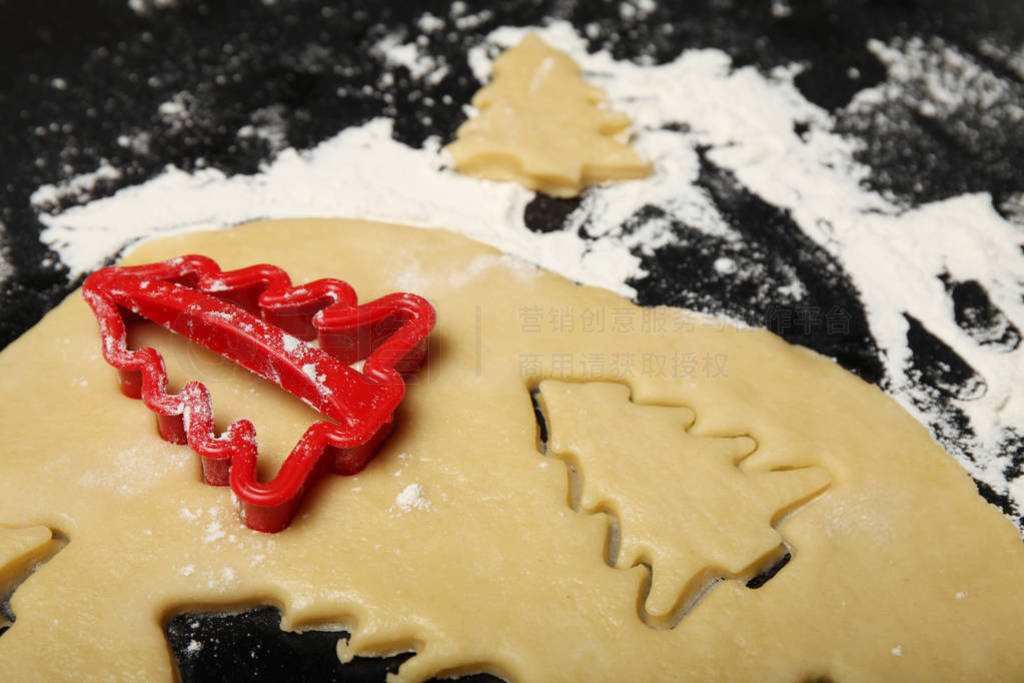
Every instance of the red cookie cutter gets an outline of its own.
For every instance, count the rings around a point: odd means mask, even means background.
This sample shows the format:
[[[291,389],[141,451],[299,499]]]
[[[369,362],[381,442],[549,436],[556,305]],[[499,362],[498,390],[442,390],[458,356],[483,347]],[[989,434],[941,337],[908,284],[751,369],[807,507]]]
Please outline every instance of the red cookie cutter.
[[[338,279],[322,279],[294,288],[287,273],[274,266],[262,264],[223,273],[215,261],[203,256],[189,255],[160,263],[130,267],[106,267],[90,275],[83,285],[83,295],[98,318],[105,360],[118,369],[122,393],[142,400],[157,416],[159,432],[169,442],[187,444],[201,456],[205,483],[231,487],[240,502],[242,519],[248,527],[270,533],[287,527],[310,480],[324,469],[341,474],[359,473],[391,430],[393,413],[405,396],[404,376],[414,372],[425,360],[425,340],[435,323],[435,311],[425,299],[410,293],[393,293],[359,306],[353,288]],[[290,392],[333,421],[318,421],[307,429],[270,483],[258,481],[256,432],[250,420],[238,419],[219,437],[214,434],[212,402],[207,388],[199,381],[191,381],[177,394],[166,393],[167,375],[161,354],[152,348],[127,349],[126,314],[148,319],[215,351]],[[361,373],[348,366],[365,359]],[[320,346],[303,343],[318,338]]]

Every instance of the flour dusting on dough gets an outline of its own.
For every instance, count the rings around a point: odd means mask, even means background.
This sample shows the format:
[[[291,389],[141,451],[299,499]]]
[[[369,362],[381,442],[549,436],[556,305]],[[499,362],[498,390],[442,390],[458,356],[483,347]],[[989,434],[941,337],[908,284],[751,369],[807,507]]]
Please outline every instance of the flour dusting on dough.
[[[422,486],[416,482],[408,485],[396,496],[394,506],[403,512],[409,512],[413,510],[431,510],[431,505]]]
[[[162,481],[167,475],[178,472],[190,473],[194,470],[195,461],[191,454],[179,449],[172,451],[170,455],[161,449],[152,447],[158,440],[155,436],[152,440],[147,439],[138,444],[110,455],[115,467],[109,472],[100,473],[93,471],[86,472],[78,481],[82,487],[108,492],[123,497],[136,497],[148,495],[151,488]]]

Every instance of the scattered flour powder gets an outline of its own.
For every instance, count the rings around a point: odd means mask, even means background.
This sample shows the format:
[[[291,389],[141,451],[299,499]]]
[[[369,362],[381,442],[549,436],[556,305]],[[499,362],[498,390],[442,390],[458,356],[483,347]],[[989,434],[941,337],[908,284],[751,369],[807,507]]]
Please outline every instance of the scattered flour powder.
[[[121,171],[103,159],[95,171],[78,175],[68,180],[53,184],[45,184],[36,189],[30,197],[30,203],[37,210],[47,210],[58,207],[60,202],[72,199],[87,199],[98,182],[105,180],[116,180],[122,177]]]
[[[5,242],[6,238],[6,225],[0,220],[0,284],[7,280],[13,273],[13,267],[10,260]]]
[[[413,510],[427,510],[431,509],[431,505],[421,485],[417,483],[412,483],[408,485],[396,496],[394,505],[392,509],[397,508],[403,512],[409,512]]]
[[[413,79],[423,80],[429,84],[436,85],[448,74],[449,70],[442,56],[435,56],[424,50],[421,45],[416,42],[403,43],[401,34],[392,33],[386,36],[380,40],[374,48],[376,55],[383,59],[386,66],[392,69],[402,66],[406,68]],[[389,86],[392,78],[389,71],[385,71],[381,85]],[[429,18],[433,15],[426,14],[421,19],[421,23],[426,20],[429,26]]]
[[[606,50],[589,54],[587,40],[566,22],[555,22],[538,29],[543,38],[578,61],[589,79],[607,90],[611,106],[633,117],[636,147],[655,165],[652,177],[588,190],[565,230],[538,234],[527,229],[522,214],[534,194],[516,185],[472,179],[454,173],[437,137],[415,149],[392,139],[393,121],[383,117],[346,130],[305,152],[284,148],[254,176],[227,176],[212,168],[190,173],[171,167],[147,183],[59,212],[43,213],[52,201],[117,170],[101,170],[56,186],[44,186],[32,198],[46,227],[43,237],[76,279],[139,239],[175,231],[219,229],[258,217],[343,216],[452,229],[579,282],[604,287],[628,296],[635,294],[626,281],[643,276],[637,251],[672,242],[671,220],[651,221],[639,230],[624,230],[625,221],[645,206],[656,206],[666,217],[726,240],[738,239],[709,196],[695,183],[699,169],[698,147],[759,198],[787,212],[802,231],[840,262],[856,284],[885,364],[884,388],[927,424],[943,418],[908,373],[907,321],[902,313],[909,311],[988,381],[985,393],[959,402],[977,436],[970,444],[943,442],[974,476],[1024,509],[1024,478],[1006,482],[1008,458],[999,445],[1011,427],[1024,434],[1024,402],[1019,385],[1024,373],[1024,348],[999,353],[976,343],[958,326],[939,275],[946,273],[958,281],[978,280],[1010,320],[1024,321],[1019,282],[1001,279],[1000,273],[1024,273],[1019,230],[992,209],[989,195],[971,193],[907,210],[861,184],[870,171],[855,161],[858,142],[835,133],[832,115],[806,100],[793,84],[800,67],[778,68],[768,76],[750,67],[734,69],[727,54],[716,49],[688,50],[667,64],[648,65],[616,60]],[[850,110],[900,95],[911,81],[924,93],[922,114],[936,116],[973,98],[999,98],[999,85],[976,79],[972,88],[948,74],[974,68],[953,47],[909,41],[868,44],[890,73],[880,86],[862,90],[849,105]],[[420,43],[389,34],[373,51],[387,73],[402,66],[419,79],[444,78],[445,63]],[[486,83],[496,53],[517,43],[528,29],[502,27],[466,55],[475,77]],[[403,510],[429,504],[414,483],[397,496],[396,505]],[[170,118],[187,115],[187,96],[162,104],[160,114]],[[424,31],[439,31],[441,19],[426,13],[418,20]],[[714,267],[722,276],[736,273],[736,263],[721,258]],[[649,2],[623,3],[623,13],[644,13]],[[480,15],[459,15],[463,21],[479,21]],[[787,291],[800,298],[798,281]]]
[[[128,0],[128,5],[131,10],[140,15],[145,15],[154,10],[166,9],[172,7],[176,4],[176,0]]]

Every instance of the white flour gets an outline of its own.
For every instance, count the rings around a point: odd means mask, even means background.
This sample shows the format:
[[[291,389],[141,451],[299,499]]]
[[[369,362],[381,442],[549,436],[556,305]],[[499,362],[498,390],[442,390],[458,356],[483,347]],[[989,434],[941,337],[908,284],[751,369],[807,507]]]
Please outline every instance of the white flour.
[[[656,166],[653,177],[589,190],[565,230],[540,234],[526,229],[522,213],[533,194],[515,185],[476,180],[453,174],[436,138],[416,150],[392,139],[392,120],[382,118],[348,129],[306,152],[284,149],[256,175],[228,177],[212,168],[189,173],[171,167],[149,182],[59,213],[40,215],[47,228],[42,239],[59,254],[73,279],[94,268],[139,238],[173,231],[223,228],[255,217],[346,216],[452,229],[575,280],[632,295],[626,280],[643,276],[635,249],[650,249],[674,240],[668,220],[651,220],[635,233],[622,230],[623,222],[645,206],[655,205],[668,217],[729,241],[738,239],[706,193],[696,185],[699,146],[709,148],[708,158],[768,203],[788,212],[797,225],[845,268],[860,291],[872,333],[885,355],[885,388],[925,422],[942,418],[907,373],[906,312],[910,312],[988,381],[985,394],[958,402],[978,434],[973,444],[943,442],[974,476],[1024,506],[1024,478],[1007,488],[1003,473],[1008,461],[998,446],[1008,427],[1024,432],[1024,400],[1016,387],[1024,376],[1024,348],[1002,353],[977,344],[955,323],[951,303],[938,276],[946,272],[957,281],[978,280],[1011,321],[1024,322],[1019,282],[1000,279],[1000,273],[1024,273],[1019,230],[992,210],[988,195],[964,195],[908,211],[860,184],[869,171],[854,161],[856,143],[833,132],[830,114],[807,101],[793,85],[797,65],[766,76],[749,67],[733,71],[727,54],[717,50],[688,50],[668,64],[651,66],[615,60],[606,52],[587,54],[587,41],[565,22],[538,29],[546,41],[574,56],[590,80],[608,90],[611,107],[627,112],[635,121],[636,145]],[[890,77],[878,87],[862,90],[849,105],[852,111],[911,92],[923,116],[939,116],[961,104],[999,104],[1000,85],[971,70],[977,67],[949,46],[908,41],[868,45],[887,67]],[[386,73],[402,66],[419,79],[443,78],[448,66],[421,44],[390,35],[375,48]],[[505,27],[466,55],[476,77],[485,83],[498,50],[516,44],[527,29]],[[39,189],[40,210],[55,196],[89,184],[88,178]],[[187,93],[160,108],[171,123],[188,114]],[[736,263],[727,258],[714,262],[718,274],[739,276]],[[438,31],[443,20],[424,13],[419,22],[425,30]],[[795,301],[805,295],[795,279],[783,293]],[[644,13],[649,2],[622,3],[625,13]],[[793,132],[797,123],[809,127],[802,137]],[[460,15],[461,20],[483,21],[480,15]],[[578,237],[579,228],[593,239]]]
[[[856,99],[862,103],[870,99],[899,99],[908,101],[923,115],[934,118],[948,115],[965,106],[982,109],[989,109],[1004,100],[1009,89],[1008,83],[977,63],[971,58],[938,38],[927,41],[917,37],[906,40],[897,39],[888,44],[875,40],[869,41],[867,47],[888,68],[889,81],[875,88],[863,90]],[[1024,116],[1018,106],[1017,117]]]
[[[442,56],[435,56],[423,50],[421,46],[415,42],[402,43],[402,38],[400,34],[389,34],[379,41],[374,48],[375,55],[384,60],[385,65],[391,69],[401,66],[406,68],[413,79],[423,80],[429,84],[436,85],[447,75],[449,69]],[[382,85],[389,85],[390,72],[385,72]],[[430,23],[428,18],[437,19],[428,14],[423,16],[420,23]]]
[[[176,0],[128,0],[128,5],[131,10],[140,15],[146,15],[153,11],[172,7],[176,4]]]
[[[100,164],[95,171],[78,175],[71,179],[54,184],[43,185],[36,189],[30,197],[30,203],[37,211],[47,211],[57,208],[62,201],[70,200],[88,200],[97,183],[104,180],[118,180],[122,175],[120,170],[113,166],[106,160],[102,160]]]
[[[9,258],[6,243],[6,225],[0,220],[0,284],[4,283],[13,273],[13,267]]]
[[[431,505],[425,494],[424,490],[420,484],[416,483],[408,484],[396,497],[392,510],[396,507],[403,512],[409,512],[413,510],[431,510]]]

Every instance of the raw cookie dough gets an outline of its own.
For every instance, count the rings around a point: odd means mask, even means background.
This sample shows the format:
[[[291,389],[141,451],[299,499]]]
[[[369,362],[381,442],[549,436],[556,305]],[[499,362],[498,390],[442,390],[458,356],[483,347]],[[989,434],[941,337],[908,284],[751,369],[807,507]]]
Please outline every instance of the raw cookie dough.
[[[827,489],[831,479],[820,466],[745,473],[738,467],[758,446],[747,435],[730,438],[693,436],[685,431],[695,420],[692,411],[682,407],[639,404],[629,401],[629,387],[619,382],[564,382],[548,380],[541,383],[536,395],[548,429],[548,450],[567,462],[576,473],[573,509],[613,515],[613,556],[608,558],[610,565],[627,568],[643,562],[653,569],[649,592],[643,600],[645,620],[656,626],[674,626],[720,578],[748,581],[780,560],[788,550],[774,527],[785,514]],[[685,480],[699,485],[661,486],[662,473],[686,471]]]
[[[1009,680],[1024,677],[1024,548],[1013,525],[978,496],[971,480],[894,401],[822,357],[761,331],[733,329],[669,309],[638,309],[612,293],[572,284],[453,234],[356,221],[299,220],[252,224],[225,232],[197,233],[145,243],[125,261],[138,264],[190,252],[208,254],[228,269],[271,260],[300,283],[326,276],[350,281],[364,301],[405,286],[430,299],[439,313],[427,365],[411,382],[392,437],[364,472],[354,477],[328,476],[312,489],[289,529],[271,536],[241,525],[226,489],[201,484],[197,455],[158,438],[153,416],[142,403],[119,394],[113,369],[100,358],[95,320],[80,296],[72,296],[0,355],[0,524],[10,527],[47,526],[70,541],[16,589],[10,603],[17,620],[0,639],[0,660],[6,680],[81,680],[89,675],[168,680],[174,671],[160,623],[176,612],[270,603],[282,609],[286,628],[343,623],[355,632],[340,656],[415,649],[398,673],[404,681],[480,669],[518,680],[893,680]],[[749,437],[758,448],[739,463],[743,476],[810,465],[829,474],[829,487],[777,524],[793,559],[756,591],[734,580],[718,582],[674,629],[656,629],[642,621],[636,603],[649,574],[644,567],[613,568],[604,561],[608,520],[571,509],[564,464],[540,453],[530,390],[546,379],[623,382],[638,405],[686,406],[696,417],[687,434],[703,439]],[[303,403],[252,375],[170,335],[142,329],[133,341],[153,340],[167,358],[174,383],[196,378],[208,383],[221,426],[242,415],[254,420],[269,474],[315,416]],[[708,485],[680,460],[661,459],[649,494],[664,497]],[[735,491],[712,490],[705,495],[733,499]],[[646,467],[647,453],[635,453],[634,468]],[[665,426],[665,449],[679,445]]]
[[[517,182],[527,188],[557,197],[575,197],[583,187],[605,181],[637,178],[649,175],[652,168],[627,144],[630,119],[624,114],[601,107],[605,94],[601,88],[589,84],[583,79],[580,67],[567,55],[550,47],[535,34],[530,33],[517,46],[505,52],[494,62],[492,83],[479,90],[471,101],[480,113],[460,126],[456,133],[457,139],[445,148],[452,154],[456,169],[464,173],[493,180]]]

